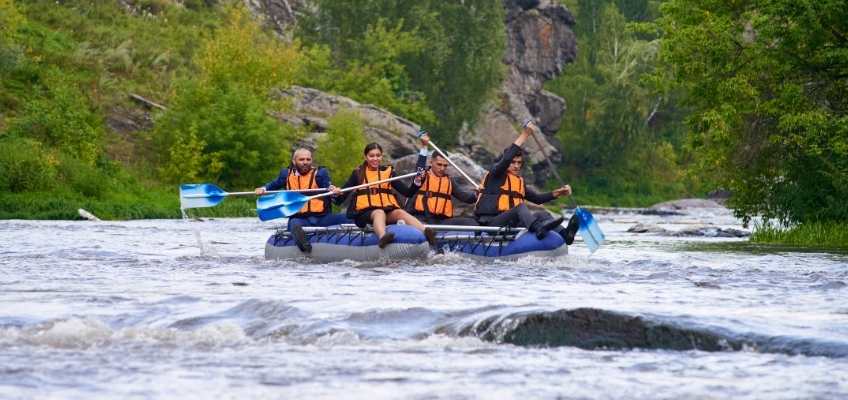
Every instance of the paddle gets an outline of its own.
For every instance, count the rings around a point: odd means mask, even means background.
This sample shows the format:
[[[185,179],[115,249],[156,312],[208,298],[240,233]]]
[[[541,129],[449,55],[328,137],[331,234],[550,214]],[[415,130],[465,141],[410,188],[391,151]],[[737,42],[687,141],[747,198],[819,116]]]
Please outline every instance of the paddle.
[[[254,191],[244,192],[227,192],[213,184],[180,184],[180,201],[181,209],[199,208],[216,206],[229,196],[255,195]],[[325,191],[328,189],[322,188],[317,189],[307,189],[292,191],[285,190],[271,191],[265,193],[297,192],[308,192]]]
[[[595,253],[606,238],[591,213],[587,210],[578,207],[573,196],[569,197],[574,208],[574,213],[569,221],[566,230],[568,235],[573,235],[576,228],[577,229],[590,251],[590,253]],[[531,126],[531,134],[547,162],[551,170],[562,185],[564,182],[549,158],[545,153],[544,147],[536,135],[535,130]],[[524,125],[526,129],[532,121],[528,120]]]
[[[267,196],[262,196],[257,199],[257,213],[261,221],[264,221],[277,218],[288,217],[297,213],[311,200],[332,195],[332,192],[310,196],[306,196],[293,192],[282,192]],[[406,174],[386,179],[341,189],[341,192],[345,192],[359,189],[375,185],[415,176],[416,172]]]
[[[475,187],[475,189],[480,189],[478,183],[473,180],[457,165],[453,162],[451,158],[438,147],[432,140],[428,141],[429,145],[451,164],[456,170],[460,172],[465,179]],[[429,134],[425,129],[420,129],[418,133],[419,138],[425,134]]]

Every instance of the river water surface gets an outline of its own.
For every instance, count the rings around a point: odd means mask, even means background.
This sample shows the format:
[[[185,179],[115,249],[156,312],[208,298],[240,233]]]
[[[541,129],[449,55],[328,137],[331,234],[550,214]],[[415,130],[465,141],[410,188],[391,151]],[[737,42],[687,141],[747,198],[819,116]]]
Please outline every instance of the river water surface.
[[[578,240],[568,256],[553,260],[525,259],[515,262],[474,262],[457,255],[437,255],[426,261],[316,264],[263,260],[264,244],[274,225],[251,219],[221,219],[198,221],[156,220],[117,222],[0,221],[0,399],[37,398],[342,398],[365,399],[396,398],[775,398],[848,398],[848,259],[847,255],[714,246],[740,239],[686,238],[626,233],[635,222],[661,223],[674,231],[696,221],[740,227],[724,210],[702,210],[682,216],[596,215],[609,240],[592,256]],[[608,322],[610,332],[580,331],[580,314]],[[628,329],[657,327],[647,340],[627,342]],[[690,342],[699,350],[682,349],[666,336]],[[704,334],[713,345],[694,344]],[[580,335],[581,345],[565,340]]]

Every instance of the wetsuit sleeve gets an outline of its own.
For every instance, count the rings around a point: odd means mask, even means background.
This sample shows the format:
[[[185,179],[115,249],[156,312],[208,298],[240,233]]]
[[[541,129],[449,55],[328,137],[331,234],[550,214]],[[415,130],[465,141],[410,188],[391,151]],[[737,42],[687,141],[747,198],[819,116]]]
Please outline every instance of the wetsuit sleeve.
[[[276,190],[285,189],[286,181],[288,177],[288,168],[282,168],[278,176],[275,180],[270,182],[265,185],[265,190]]]
[[[540,193],[532,189],[528,186],[525,186],[525,195],[526,199],[534,203],[539,204],[543,204],[553,200],[556,198],[552,192],[548,192]]]
[[[495,163],[489,171],[493,177],[499,177],[504,176],[513,158],[521,152],[521,148],[515,144],[511,144],[508,148],[505,149],[500,159]]]
[[[457,199],[464,203],[471,204],[475,203],[477,199],[477,194],[472,190],[467,190],[468,186],[462,186],[457,183],[459,179],[451,178],[452,188],[452,196]]]
[[[330,176],[328,170],[322,167],[318,169],[315,180],[318,187],[323,188],[327,188],[330,186],[331,182]]]
[[[357,175],[355,169],[342,187],[343,188],[355,186],[359,184]],[[347,191],[338,196],[333,198],[333,202],[338,205],[340,205],[355,191]]]
[[[427,158],[426,150],[425,150],[418,152],[418,159],[417,157],[416,167],[417,169],[421,169],[426,168],[426,164]]]

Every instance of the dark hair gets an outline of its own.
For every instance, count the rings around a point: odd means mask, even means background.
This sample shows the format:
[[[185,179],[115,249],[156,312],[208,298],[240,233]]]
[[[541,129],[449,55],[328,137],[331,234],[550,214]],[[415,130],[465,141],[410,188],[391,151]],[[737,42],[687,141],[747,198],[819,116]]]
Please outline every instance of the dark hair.
[[[382,147],[377,143],[373,142],[366,145],[363,152],[363,155],[367,155],[370,151],[376,149],[380,150],[381,153],[384,152]]]
[[[519,157],[524,158],[524,151],[522,150],[518,150],[516,154],[510,160],[511,162],[513,158]],[[503,154],[500,154],[494,161],[494,163],[497,163],[503,160]]]
[[[439,152],[435,152],[432,154],[432,158],[436,158],[437,157],[447,160],[447,158],[440,153]]]
[[[355,169],[356,173],[360,182],[360,183],[364,183],[364,172],[367,167],[367,159]],[[377,142],[373,142],[366,145],[362,154],[366,156],[371,150],[378,149],[383,154],[383,149]]]

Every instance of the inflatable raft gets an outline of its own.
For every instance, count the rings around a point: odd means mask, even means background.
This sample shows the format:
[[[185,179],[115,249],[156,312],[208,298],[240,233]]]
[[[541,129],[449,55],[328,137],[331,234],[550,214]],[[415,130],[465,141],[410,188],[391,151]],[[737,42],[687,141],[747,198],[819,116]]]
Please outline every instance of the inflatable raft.
[[[381,259],[390,259],[394,260],[424,258],[428,255],[430,248],[423,233],[412,227],[404,225],[389,225],[386,230],[395,234],[395,241],[382,249],[378,247],[378,237],[371,231],[362,230],[354,225],[344,225],[328,227],[304,227],[307,237],[312,246],[312,253],[303,253],[298,249],[292,236],[286,230],[279,230],[266,241],[265,254],[266,259],[284,259],[307,258],[321,262],[329,262],[345,260],[364,261],[375,261]]]
[[[395,241],[383,249],[379,249],[377,236],[371,231],[361,229],[353,225],[343,225],[328,227],[310,227],[304,228],[307,238],[312,245],[312,253],[303,253],[296,247],[293,237],[285,230],[279,230],[267,240],[265,251],[265,259],[288,259],[307,258],[321,262],[329,262],[345,260],[368,261],[383,259],[399,260],[404,259],[426,258],[431,252],[423,234],[416,229],[405,225],[389,225],[386,230],[395,234]],[[513,260],[524,256],[557,257],[568,253],[567,247],[559,234],[550,231],[542,240],[523,229],[514,229],[489,227],[429,225],[437,231],[437,251],[448,253],[463,253],[477,259],[492,259]]]
[[[438,247],[442,252],[463,253],[478,259],[514,260],[526,256],[549,257],[556,257],[568,254],[567,246],[562,236],[554,232],[550,232],[540,240],[533,234],[524,229],[511,229],[484,227],[442,226],[438,235]],[[469,228],[476,228],[470,231]]]

